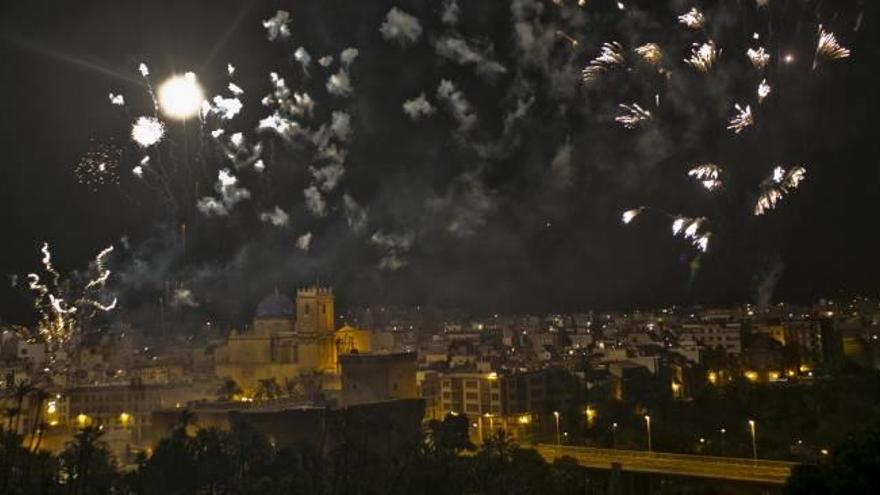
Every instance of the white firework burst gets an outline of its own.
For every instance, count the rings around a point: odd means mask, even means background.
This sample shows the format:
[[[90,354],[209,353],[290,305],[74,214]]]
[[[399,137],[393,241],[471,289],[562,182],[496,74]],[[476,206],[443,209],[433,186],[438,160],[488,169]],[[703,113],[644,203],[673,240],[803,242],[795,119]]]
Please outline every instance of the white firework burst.
[[[850,50],[845,48],[839,44],[833,32],[825,31],[822,25],[818,25],[818,35],[819,37],[813,65],[813,69],[815,69],[820,59],[832,60],[846,58],[850,56]]]
[[[650,111],[646,110],[636,103],[631,104],[633,105],[620,104],[619,107],[625,112],[615,117],[615,121],[621,124],[628,129],[634,129],[641,126],[652,118]]]
[[[750,106],[746,105],[744,108],[738,103],[734,105],[737,112],[730,120],[727,129],[734,131],[734,133],[739,134],[748,127],[754,124],[754,118]]]
[[[710,191],[718,188],[722,185],[721,176],[722,169],[717,165],[709,163],[697,165],[688,172],[688,176],[692,177],[699,181],[703,186],[705,188]]]
[[[706,252],[708,248],[708,244],[711,236],[711,232],[706,232],[692,240],[692,244],[698,249],[703,252]]]
[[[707,220],[705,217],[690,218],[690,217],[679,216],[674,218],[672,225],[673,236],[676,237],[680,235],[700,251],[705,252],[708,248],[708,243],[711,236],[711,232],[706,231],[704,227]]]
[[[110,94],[109,92],[109,99],[111,103],[112,104],[118,106],[124,106],[125,104],[125,100],[123,95],[119,94],[115,94],[111,92]]]
[[[759,85],[757,90],[758,102],[759,104],[763,102],[764,99],[770,94],[771,90],[770,86],[764,78]]]
[[[755,216],[760,216],[775,208],[778,202],[797,188],[804,179],[806,174],[806,169],[801,166],[796,166],[786,171],[784,167],[778,166],[773,169],[771,174],[762,184],[762,189],[756,202],[754,212]]]
[[[590,61],[588,65],[582,70],[582,78],[585,83],[590,83],[595,81],[602,74],[608,71],[613,67],[623,65],[625,61],[623,54],[623,48],[621,44],[617,42],[610,42],[602,45],[599,56]]]
[[[684,14],[678,16],[679,23],[693,30],[699,30],[703,28],[705,21],[705,15],[695,7]]]
[[[692,47],[690,57],[684,60],[684,62],[700,72],[707,73],[712,69],[720,53],[716,48],[715,43],[711,40],[702,44],[694,43]]]
[[[132,138],[137,144],[143,148],[147,148],[156,144],[161,141],[165,133],[165,127],[163,123],[154,117],[146,116],[141,116],[135,122],[132,127],[131,134]]]
[[[758,47],[757,49],[749,48],[746,52],[747,56],[752,64],[756,69],[761,70],[765,69],[769,63],[770,59],[770,56],[763,47]]]

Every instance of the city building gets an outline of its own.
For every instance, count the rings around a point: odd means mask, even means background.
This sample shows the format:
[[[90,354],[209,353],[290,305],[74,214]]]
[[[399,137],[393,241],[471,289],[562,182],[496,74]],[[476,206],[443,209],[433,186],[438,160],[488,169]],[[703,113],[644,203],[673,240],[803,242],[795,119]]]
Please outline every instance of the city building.
[[[340,356],[342,388],[341,399],[342,406],[384,401],[398,399],[419,398],[416,382],[416,365],[417,357],[415,353],[375,354],[347,353]]]
[[[339,376],[338,357],[340,353],[355,352],[368,352],[372,349],[369,333],[350,326],[335,330],[334,301],[332,289],[320,287],[312,287],[298,290],[295,301],[277,292],[266,297],[258,304],[251,331],[231,332],[226,344],[215,350],[215,372],[218,377],[234,380],[248,395],[252,395],[261,380],[274,379],[280,383],[295,379],[303,373],[322,373],[331,384],[333,376]]]

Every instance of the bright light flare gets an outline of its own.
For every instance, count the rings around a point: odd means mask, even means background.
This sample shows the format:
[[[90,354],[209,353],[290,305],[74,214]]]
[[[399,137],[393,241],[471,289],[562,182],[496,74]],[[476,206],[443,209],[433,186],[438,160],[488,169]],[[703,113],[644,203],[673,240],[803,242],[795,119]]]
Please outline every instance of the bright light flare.
[[[195,74],[190,71],[185,74],[173,76],[164,82],[158,89],[158,100],[160,108],[164,114],[170,117],[183,120],[190,118],[198,114],[205,98],[203,91],[196,78]]]

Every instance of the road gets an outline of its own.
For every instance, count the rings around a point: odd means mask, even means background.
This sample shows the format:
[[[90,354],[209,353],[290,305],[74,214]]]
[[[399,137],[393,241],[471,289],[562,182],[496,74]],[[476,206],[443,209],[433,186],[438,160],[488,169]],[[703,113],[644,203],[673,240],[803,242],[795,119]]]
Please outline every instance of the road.
[[[785,483],[795,463],[724,457],[716,457],[628,450],[565,446],[558,447],[551,444],[539,444],[534,447],[547,461],[563,456],[568,456],[577,460],[584,467],[600,469],[611,469],[612,463],[620,463],[622,471],[652,473],[751,482],[772,485],[781,485]]]

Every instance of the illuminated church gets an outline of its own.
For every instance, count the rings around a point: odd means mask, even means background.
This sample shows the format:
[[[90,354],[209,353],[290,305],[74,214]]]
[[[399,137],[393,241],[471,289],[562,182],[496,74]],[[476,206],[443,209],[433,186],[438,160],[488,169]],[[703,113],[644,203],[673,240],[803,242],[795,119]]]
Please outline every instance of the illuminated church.
[[[233,379],[245,392],[254,392],[260,380],[274,378],[279,384],[296,379],[300,374],[317,372],[328,378],[328,384],[339,374],[338,355],[351,352],[370,352],[370,333],[347,326],[335,329],[334,298],[331,288],[311,287],[298,290],[295,301],[277,292],[266,297],[258,304],[251,331],[242,332],[232,331],[225,346],[219,347],[215,353],[215,369],[217,377]]]

